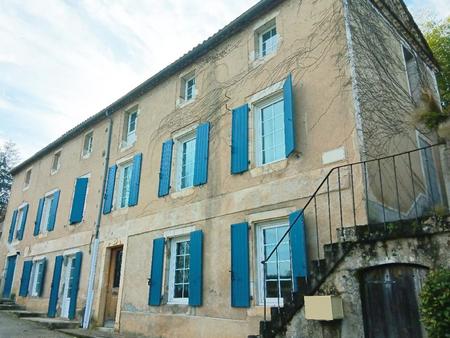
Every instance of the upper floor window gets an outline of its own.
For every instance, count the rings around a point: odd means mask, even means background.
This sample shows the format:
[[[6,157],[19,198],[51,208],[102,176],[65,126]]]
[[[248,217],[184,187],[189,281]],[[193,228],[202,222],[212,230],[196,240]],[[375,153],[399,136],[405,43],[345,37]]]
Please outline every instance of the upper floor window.
[[[180,94],[182,101],[186,102],[195,99],[196,93],[197,93],[196,88],[196,79],[195,74],[196,73],[192,72],[181,78],[181,89]]]
[[[55,153],[53,157],[51,172],[54,173],[55,173],[59,170],[60,166],[61,151],[59,151]]]
[[[417,61],[413,53],[409,50],[403,46],[402,47],[403,55],[405,63],[406,73],[408,84],[410,96],[415,100],[420,99],[420,76]]]
[[[136,133],[138,110],[133,110],[131,111],[126,113],[125,115],[123,139],[123,146],[125,147],[130,146],[135,143],[136,139]]]
[[[261,27],[255,32],[256,47],[257,53],[260,58],[263,58],[268,55],[273,53],[277,50],[278,42],[278,37],[275,19],[274,19],[269,22],[265,24]]]
[[[117,208],[124,208],[128,206],[129,199],[130,195],[130,186],[133,167],[133,162],[129,162],[124,164],[119,167],[119,176],[118,195],[118,199]]]
[[[43,234],[47,233],[50,216],[50,212],[52,203],[55,197],[54,193],[49,195],[45,196],[44,201],[42,212],[42,217],[41,221],[40,232]]]
[[[195,155],[196,147],[196,135],[194,130],[176,140],[177,150],[177,158],[178,156],[177,165],[177,186],[178,190],[179,190],[193,186],[194,180]]]
[[[24,187],[24,189],[28,188],[30,184],[31,180],[31,176],[32,170],[31,168],[27,170],[25,174]]]
[[[277,161],[285,158],[285,138],[284,105],[283,97],[280,96],[273,99],[269,99],[255,106],[255,125],[256,161],[257,165],[262,165]]]
[[[172,239],[171,244],[171,249],[169,279],[169,303],[179,303],[184,304],[188,303],[189,297],[189,270],[190,264],[190,241],[188,237],[181,237]]]
[[[85,135],[83,145],[82,156],[85,158],[89,157],[92,152],[93,144],[93,131],[89,132]]]
[[[16,229],[15,238],[20,240],[21,234],[23,232],[26,220],[28,208],[27,204],[26,204],[22,206],[18,209],[18,211],[16,223]]]

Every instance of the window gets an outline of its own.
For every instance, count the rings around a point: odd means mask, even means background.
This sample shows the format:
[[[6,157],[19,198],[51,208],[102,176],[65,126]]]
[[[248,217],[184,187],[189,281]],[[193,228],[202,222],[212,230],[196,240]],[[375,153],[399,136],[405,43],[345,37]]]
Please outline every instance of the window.
[[[23,223],[23,219],[25,216],[25,206],[23,206],[18,209],[18,213],[16,223],[16,229],[15,238],[19,238],[19,235],[22,230]]]
[[[47,231],[48,224],[49,222],[51,205],[54,198],[54,194],[50,194],[52,195],[45,196],[44,201],[41,223],[40,228],[40,232],[44,235]]]
[[[187,304],[189,297],[189,270],[190,248],[190,240],[186,237],[179,237],[181,238],[176,238],[171,241],[171,254],[170,261],[169,284],[169,302]]]
[[[89,157],[92,152],[93,142],[93,133],[92,131],[88,133],[87,133],[84,138],[83,148],[82,155],[85,158]]]
[[[54,173],[58,171],[60,167],[60,163],[61,151],[59,151],[55,153],[53,159],[51,172]]]
[[[43,259],[34,262],[32,268],[30,279],[30,285],[29,294],[32,296],[39,296],[42,288],[42,284],[44,280],[43,275],[44,273],[45,259]]]
[[[126,113],[125,118],[124,128],[123,141],[122,146],[125,147],[130,146],[135,143],[136,139],[137,116],[138,115],[137,109]]]
[[[193,99],[195,95],[195,77],[193,77],[185,81],[185,100],[188,101]]]
[[[420,81],[419,70],[415,56],[406,48],[403,45],[402,49],[406,68],[406,73],[409,89],[411,97],[415,100],[420,100]]]
[[[30,184],[31,180],[31,176],[32,170],[31,168],[27,170],[25,176],[24,184],[24,188],[28,188]]]
[[[278,98],[263,102],[263,103],[255,106],[255,120],[256,162],[259,166],[280,160],[285,158],[285,137],[284,114],[284,102],[282,97],[278,97]]]
[[[263,58],[270,54],[275,53],[277,49],[278,45],[278,37],[275,19],[273,19],[263,25],[255,31],[255,49],[257,58]]]
[[[119,185],[118,187],[119,191],[118,198],[118,205],[117,203],[118,208],[124,208],[128,206],[128,202],[130,194],[130,185],[133,166],[132,161],[121,166],[120,169]]]
[[[289,236],[286,237],[268,261],[266,269],[266,299],[268,303],[276,303],[279,297],[282,304],[283,297],[289,295],[292,290],[293,286],[291,267],[291,258]],[[289,227],[288,220],[284,221],[276,221],[259,225],[257,229],[258,236],[257,240],[258,254],[258,262],[263,261],[270,253]],[[259,298],[261,304],[264,300],[264,272],[261,266],[259,272]]]
[[[191,132],[177,140],[177,155],[178,159],[177,168],[177,174],[178,182],[177,186],[178,190],[194,186],[193,185],[194,176],[195,158],[196,140],[196,136],[195,132]]]

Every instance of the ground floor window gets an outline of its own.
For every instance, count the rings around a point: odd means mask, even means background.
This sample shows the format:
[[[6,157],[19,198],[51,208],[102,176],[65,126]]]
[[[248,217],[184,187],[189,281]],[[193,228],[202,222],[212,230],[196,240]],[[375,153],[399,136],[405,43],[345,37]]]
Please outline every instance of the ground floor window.
[[[264,281],[265,283],[266,303],[278,303],[278,298],[282,306],[283,297],[288,295],[292,292],[293,286],[291,262],[291,257],[289,236],[286,236],[280,245],[271,257],[267,263],[265,272],[261,263],[267,257],[287,230],[289,226],[288,219],[260,224],[257,225],[257,243],[259,270],[259,301],[261,305],[264,301]]]
[[[42,289],[42,285],[44,278],[43,278],[45,263],[45,259],[43,259],[34,262],[32,268],[30,280],[31,281],[30,286],[29,294],[35,297],[40,296],[41,291]]]
[[[176,303],[187,304],[189,299],[189,272],[190,250],[190,242],[188,237],[172,238],[171,245],[170,267],[169,278],[169,303]]]

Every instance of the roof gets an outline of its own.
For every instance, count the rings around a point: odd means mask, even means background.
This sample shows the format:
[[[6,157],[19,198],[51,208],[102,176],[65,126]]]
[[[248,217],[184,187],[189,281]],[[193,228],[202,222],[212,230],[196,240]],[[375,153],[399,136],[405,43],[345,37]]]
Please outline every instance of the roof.
[[[259,17],[283,2],[285,0],[261,0],[223,28],[172,63],[142,83],[108,106],[71,129],[58,138],[18,165],[10,171],[13,176],[50,152],[57,149],[65,142],[72,139],[99,122],[106,119],[113,113],[121,109],[145,94],[162,82],[192,64],[201,57],[223,42],[231,36],[241,31],[245,28],[255,19]]]
[[[57,149],[65,142],[72,139],[99,122],[108,118],[108,116],[126,106],[145,94],[165,80],[184,69],[206,54],[212,49],[216,47],[231,36],[241,31],[245,28],[254,20],[280,4],[285,0],[261,0],[223,28],[172,63],[148,79],[108,106],[79,124],[65,133],[60,137],[46,146],[11,170],[13,176],[50,152]],[[410,26],[414,33],[412,34],[406,30],[407,35],[415,40],[418,44],[429,62],[438,67],[437,63],[434,59],[430,49],[418,27],[415,23],[402,0],[400,0],[401,4],[407,15],[410,22]],[[400,20],[384,2],[383,0],[371,0],[382,7],[386,7],[388,16],[400,23],[398,29],[405,29]]]

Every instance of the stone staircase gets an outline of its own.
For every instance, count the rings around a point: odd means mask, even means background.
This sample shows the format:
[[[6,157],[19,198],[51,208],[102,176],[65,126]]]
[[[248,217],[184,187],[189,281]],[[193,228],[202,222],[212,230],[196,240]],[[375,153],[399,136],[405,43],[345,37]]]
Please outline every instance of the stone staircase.
[[[59,318],[47,318],[47,313],[35,312],[26,310],[24,306],[16,304],[14,300],[8,299],[0,299],[0,311],[3,311],[13,315],[19,318],[37,323],[51,330],[62,329],[74,329],[79,327],[80,325],[79,321],[63,319]]]

